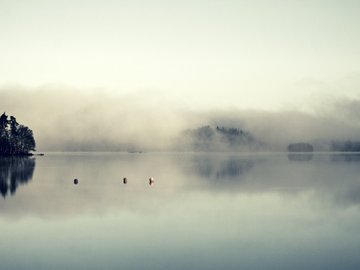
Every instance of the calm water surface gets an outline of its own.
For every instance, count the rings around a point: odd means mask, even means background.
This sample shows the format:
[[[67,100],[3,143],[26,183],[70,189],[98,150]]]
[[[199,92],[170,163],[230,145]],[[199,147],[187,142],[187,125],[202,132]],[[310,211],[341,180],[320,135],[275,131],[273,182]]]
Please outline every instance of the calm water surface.
[[[42,157],[26,158],[0,158],[0,234],[0,269],[199,269],[360,269],[360,155],[321,154],[307,155],[265,154],[205,154],[147,153],[143,154],[99,153],[49,153]],[[150,186],[148,180],[151,176],[155,178],[155,185]],[[129,181],[126,185],[121,181],[125,175]],[[79,185],[73,185],[74,178],[79,179]]]

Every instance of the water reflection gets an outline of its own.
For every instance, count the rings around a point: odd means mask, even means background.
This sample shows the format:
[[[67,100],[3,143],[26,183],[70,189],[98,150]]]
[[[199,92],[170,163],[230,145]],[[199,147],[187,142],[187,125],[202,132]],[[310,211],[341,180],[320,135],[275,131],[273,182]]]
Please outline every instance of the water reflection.
[[[313,158],[313,153],[291,153],[289,154],[288,155],[288,159],[292,161],[311,161]]]
[[[14,195],[19,185],[23,185],[31,180],[34,172],[35,166],[35,159],[27,157],[0,157],[0,192],[3,198],[10,194]]]
[[[333,156],[332,154],[331,160],[335,162],[360,162],[360,154],[334,154]]]
[[[341,155],[311,154],[289,155],[285,154],[253,155],[216,153],[194,154],[171,154],[159,153],[157,154],[130,155],[124,154],[59,154],[37,159],[37,180],[17,195],[16,199],[0,205],[0,213],[10,215],[22,215],[25,207],[31,205],[32,211],[52,214],[50,209],[56,209],[56,214],[77,214],[89,210],[101,213],[111,208],[128,209],[135,209],[143,211],[153,211],[154,207],[175,199],[183,193],[185,197],[190,192],[217,194],[227,196],[247,194],[274,194],[288,198],[311,192],[316,200],[324,199],[341,207],[355,205],[360,205],[360,182],[358,178],[360,168],[356,162],[360,161],[360,155]],[[35,160],[27,158],[1,158],[0,163],[1,168],[0,179],[0,191],[3,197],[14,194],[18,186],[31,180],[35,166]],[[153,175],[157,183],[149,180],[149,175]],[[74,179],[79,179],[78,185],[74,186]],[[149,185],[154,187],[150,193]]]
[[[234,180],[239,179],[245,174],[249,172],[255,165],[259,160],[252,159],[236,156],[208,156],[195,156],[188,160],[191,164],[190,166],[186,166],[185,169],[189,167],[193,173],[202,177],[212,179],[220,179],[229,178]]]
[[[285,154],[250,155],[206,154],[153,154],[131,155],[119,154],[50,154],[36,160],[36,179],[13,198],[0,203],[0,229],[2,236],[0,250],[2,260],[1,269],[87,269],[129,269],[160,270],[171,269],[352,269],[359,269],[360,180],[360,167],[356,156],[340,156],[314,154],[309,162],[294,162]],[[27,174],[30,181],[35,165],[35,160],[14,161],[1,159],[1,184],[6,183],[6,195],[11,188],[11,178],[19,174]],[[149,188],[150,179],[156,181],[156,186]],[[79,183],[76,187],[72,181],[79,178]]]
[[[224,178],[237,178],[242,175],[249,172],[255,165],[255,161],[254,160],[242,159],[228,159],[228,160],[221,162],[219,167],[216,172],[216,177],[217,179]]]
[[[196,189],[217,194],[225,192],[230,196],[231,193],[244,194],[275,194],[291,199],[306,193],[312,194],[314,200],[318,200],[322,203],[326,203],[330,205],[343,208],[360,205],[360,182],[358,176],[360,172],[360,167],[356,165],[360,160],[360,155],[352,154],[324,154],[302,153],[301,154],[247,155],[212,155],[206,154],[193,156],[176,163],[193,182],[185,188],[190,189]]]
[[[339,195],[338,197],[339,203],[341,203],[346,206],[359,205],[360,205],[360,185],[349,188],[347,188],[344,193]]]

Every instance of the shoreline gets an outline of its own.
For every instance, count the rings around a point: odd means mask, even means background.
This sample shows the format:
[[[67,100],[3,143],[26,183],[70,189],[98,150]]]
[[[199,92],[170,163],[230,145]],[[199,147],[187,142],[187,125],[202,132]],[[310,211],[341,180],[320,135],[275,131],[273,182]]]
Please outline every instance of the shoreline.
[[[21,154],[0,154],[0,157],[23,157],[38,156],[43,156],[46,154],[42,153],[25,153]]]

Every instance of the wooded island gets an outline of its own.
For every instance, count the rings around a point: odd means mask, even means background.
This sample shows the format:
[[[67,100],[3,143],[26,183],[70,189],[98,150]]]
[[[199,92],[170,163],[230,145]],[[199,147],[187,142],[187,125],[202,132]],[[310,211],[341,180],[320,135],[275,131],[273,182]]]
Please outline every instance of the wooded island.
[[[8,117],[4,112],[0,117],[0,156],[18,156],[31,155],[30,151],[35,151],[36,145],[32,130],[27,127],[23,125],[18,123],[15,117],[13,116]]]

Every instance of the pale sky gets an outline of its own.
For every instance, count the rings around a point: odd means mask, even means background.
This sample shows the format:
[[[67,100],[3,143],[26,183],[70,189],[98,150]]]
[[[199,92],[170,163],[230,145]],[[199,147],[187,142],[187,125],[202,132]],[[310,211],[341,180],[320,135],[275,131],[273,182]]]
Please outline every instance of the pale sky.
[[[146,99],[150,95],[175,98],[192,108],[249,108],[271,110],[293,107],[306,110],[314,103],[333,98],[350,97],[360,97],[360,1],[301,1],[229,0],[155,1],[135,0],[128,1],[80,0],[65,1],[17,0],[0,0],[0,85],[2,89],[15,85],[32,88],[54,85],[65,85],[78,91],[105,91],[114,95],[138,93]]]

